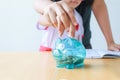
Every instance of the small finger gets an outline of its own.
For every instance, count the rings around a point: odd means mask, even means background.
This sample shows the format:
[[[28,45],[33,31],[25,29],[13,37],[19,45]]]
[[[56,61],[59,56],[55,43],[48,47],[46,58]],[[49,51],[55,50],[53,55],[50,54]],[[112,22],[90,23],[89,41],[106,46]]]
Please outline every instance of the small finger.
[[[120,51],[120,45],[115,45],[115,48],[118,50],[116,51]]]
[[[73,38],[75,37],[75,28],[72,24],[72,22],[69,29],[69,36]]]
[[[63,24],[58,16],[57,16],[58,28],[59,36],[61,37],[63,35],[65,28],[63,25]]]
[[[115,47],[110,47],[109,50],[114,51],[119,51],[119,49]]]
[[[49,16],[52,23],[54,27],[57,27],[57,23],[56,16],[55,12],[51,9],[51,11],[49,11]]]
[[[120,51],[120,45],[118,44],[116,46]]]

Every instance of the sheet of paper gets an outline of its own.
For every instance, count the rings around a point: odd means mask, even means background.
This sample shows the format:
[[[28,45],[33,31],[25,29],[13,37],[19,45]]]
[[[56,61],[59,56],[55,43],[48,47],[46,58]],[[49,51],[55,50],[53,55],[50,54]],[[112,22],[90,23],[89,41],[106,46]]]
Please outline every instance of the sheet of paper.
[[[120,50],[119,52],[113,51],[104,50],[94,49],[86,49],[86,58],[104,58],[102,57],[107,58],[118,58],[119,57],[120,59]]]
[[[101,58],[103,57],[99,54],[98,53],[96,50],[90,49],[86,49],[86,58]]]

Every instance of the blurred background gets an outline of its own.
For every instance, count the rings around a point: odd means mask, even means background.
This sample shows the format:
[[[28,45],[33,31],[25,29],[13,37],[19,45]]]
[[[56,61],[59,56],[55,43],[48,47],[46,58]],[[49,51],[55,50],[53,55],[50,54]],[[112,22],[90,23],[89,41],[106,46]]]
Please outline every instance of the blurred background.
[[[39,47],[40,41],[42,34],[40,34],[40,31],[36,29],[37,19],[38,21],[39,15],[34,9],[33,4],[33,0],[0,0],[0,51],[36,51],[34,52],[38,51]],[[112,31],[114,39],[116,43],[120,43],[120,14],[120,7],[119,9],[120,0],[105,0],[106,3],[108,8],[109,15],[111,26]],[[92,14],[91,23],[92,38],[91,42],[94,49],[107,49],[107,47],[105,39],[98,25],[94,16]]]

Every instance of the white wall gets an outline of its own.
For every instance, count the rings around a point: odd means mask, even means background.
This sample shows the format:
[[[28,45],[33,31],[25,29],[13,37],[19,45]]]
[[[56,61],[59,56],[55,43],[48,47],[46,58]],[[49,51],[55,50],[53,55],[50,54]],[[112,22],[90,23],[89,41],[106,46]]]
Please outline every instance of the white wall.
[[[0,51],[37,51],[39,46],[39,42],[40,36],[39,32],[36,28],[36,24],[37,22],[38,16],[34,9],[33,8],[33,4],[32,0],[1,0],[0,3]]]
[[[0,51],[38,51],[39,46],[40,42],[41,41],[39,41],[41,37],[39,36],[41,35],[40,32],[36,29],[36,25],[38,17],[39,17],[38,15],[33,8],[33,1],[31,0],[1,0],[0,3]],[[112,25],[112,29],[115,41],[118,43],[120,43],[120,34],[119,30],[120,30],[119,24],[120,24],[119,20],[120,18],[120,12],[119,8],[120,0],[109,0],[105,1],[108,2],[107,5],[109,10],[111,25]],[[92,14],[91,24],[92,36],[92,40],[93,48],[107,49],[106,48],[106,44],[103,36],[99,28],[93,15]]]

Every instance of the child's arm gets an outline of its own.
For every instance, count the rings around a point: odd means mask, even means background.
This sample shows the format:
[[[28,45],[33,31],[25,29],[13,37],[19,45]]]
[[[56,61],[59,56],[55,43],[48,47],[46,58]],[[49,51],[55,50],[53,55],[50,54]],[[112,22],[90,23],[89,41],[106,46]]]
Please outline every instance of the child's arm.
[[[52,4],[54,2],[50,0],[34,0],[34,7],[37,12],[43,14],[44,12],[45,7],[47,7],[47,6]]]
[[[50,19],[47,23],[46,20],[47,22],[47,18],[45,18],[40,15],[41,17],[39,21],[40,24],[45,25],[47,26],[53,24],[51,25],[57,27],[58,27],[58,23],[56,19],[57,16],[61,17],[60,18],[60,25],[59,25],[61,29],[60,32],[61,35],[64,31],[64,27],[65,29],[69,27],[71,22],[72,22],[72,23],[75,27],[77,24],[77,22],[74,15],[72,9],[74,8],[69,7],[67,4],[62,1],[54,2],[50,0],[34,0],[34,6],[37,12],[43,14],[41,15],[45,14],[48,15],[48,16]],[[50,20],[51,24],[49,24],[49,22]],[[72,32],[74,31],[70,31]],[[71,33],[73,34],[75,33]]]
[[[48,17],[44,15],[40,14],[40,17],[38,21],[39,23],[40,24],[44,26],[52,26],[51,22],[50,21],[49,17]]]

